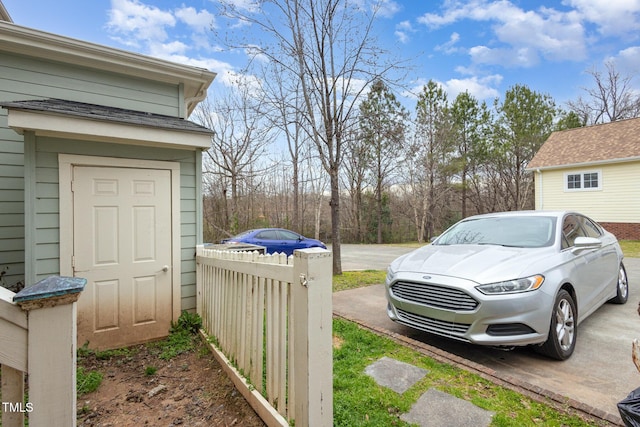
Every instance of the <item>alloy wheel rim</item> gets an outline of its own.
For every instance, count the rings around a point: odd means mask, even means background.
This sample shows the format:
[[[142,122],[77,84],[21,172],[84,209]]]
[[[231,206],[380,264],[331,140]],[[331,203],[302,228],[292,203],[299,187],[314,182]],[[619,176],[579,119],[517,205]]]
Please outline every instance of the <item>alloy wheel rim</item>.
[[[623,267],[620,267],[618,279],[618,292],[619,294],[623,299],[626,298],[628,290],[628,283],[626,275],[626,273]]]
[[[574,317],[573,310],[570,303],[566,299],[562,299],[559,303],[556,310],[556,334],[558,342],[563,351],[569,350],[573,344],[575,329]]]

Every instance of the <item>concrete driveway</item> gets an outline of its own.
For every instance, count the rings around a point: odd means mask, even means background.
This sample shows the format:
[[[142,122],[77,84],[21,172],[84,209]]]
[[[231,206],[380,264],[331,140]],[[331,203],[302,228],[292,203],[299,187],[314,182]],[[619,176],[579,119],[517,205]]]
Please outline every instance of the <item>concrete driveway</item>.
[[[640,374],[631,360],[631,344],[633,339],[640,338],[640,317],[637,310],[640,299],[640,258],[627,258],[625,264],[630,284],[630,297],[626,305],[605,304],[580,325],[575,352],[570,359],[561,362],[547,359],[526,348],[504,351],[467,344],[441,338],[397,324],[389,320],[386,314],[386,303],[383,284],[335,293],[333,299],[334,313],[392,333],[397,333],[484,366],[494,371],[498,378],[514,378],[519,381],[558,395],[569,398],[603,413],[600,418],[619,420],[617,403],[640,385]],[[410,248],[372,245],[342,245],[342,270],[383,269],[396,257],[411,250]]]

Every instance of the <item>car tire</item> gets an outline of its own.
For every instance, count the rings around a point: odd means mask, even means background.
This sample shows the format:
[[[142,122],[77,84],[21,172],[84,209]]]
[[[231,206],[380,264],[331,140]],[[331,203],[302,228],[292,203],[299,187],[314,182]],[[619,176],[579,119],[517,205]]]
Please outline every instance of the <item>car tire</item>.
[[[537,352],[544,355],[557,360],[566,360],[571,356],[575,348],[577,336],[577,315],[576,306],[573,298],[567,290],[561,289],[556,296],[552,313],[548,337],[545,343],[535,348]]]
[[[621,262],[620,264],[618,278],[616,287],[617,291],[616,297],[609,300],[609,302],[617,304],[623,304],[627,303],[629,290],[628,285],[628,277],[624,266]]]

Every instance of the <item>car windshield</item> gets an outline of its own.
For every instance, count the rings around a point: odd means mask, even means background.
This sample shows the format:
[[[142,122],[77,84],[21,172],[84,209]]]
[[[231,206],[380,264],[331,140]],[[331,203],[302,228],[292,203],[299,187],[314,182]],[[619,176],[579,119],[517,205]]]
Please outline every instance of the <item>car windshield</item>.
[[[498,216],[472,219],[460,222],[448,230],[433,243],[439,245],[476,244],[498,245],[512,247],[522,247],[533,248],[553,245],[555,233],[555,218],[542,216],[522,216],[502,217]]]

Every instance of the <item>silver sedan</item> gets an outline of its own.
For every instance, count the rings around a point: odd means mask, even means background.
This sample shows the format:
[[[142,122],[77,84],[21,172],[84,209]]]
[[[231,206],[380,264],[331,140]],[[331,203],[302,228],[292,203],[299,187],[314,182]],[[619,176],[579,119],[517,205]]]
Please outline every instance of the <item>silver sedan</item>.
[[[575,347],[579,323],[607,301],[622,304],[628,300],[628,283],[621,250],[616,238],[591,219],[576,212],[520,211],[473,216],[456,223],[430,244],[398,258],[389,266],[386,282],[387,315],[396,322],[431,333],[476,344],[504,347],[531,345],[539,352],[555,359],[564,360],[571,356]]]

